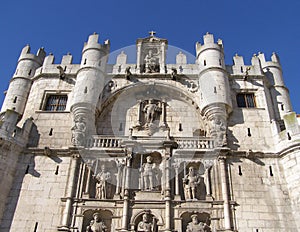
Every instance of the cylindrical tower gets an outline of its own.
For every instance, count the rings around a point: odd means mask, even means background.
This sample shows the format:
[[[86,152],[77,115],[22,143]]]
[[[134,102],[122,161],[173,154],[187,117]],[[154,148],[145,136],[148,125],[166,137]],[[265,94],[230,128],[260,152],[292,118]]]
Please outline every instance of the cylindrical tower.
[[[36,55],[30,53],[30,46],[26,45],[22,50],[21,54],[18,61],[17,67],[15,73],[12,78],[2,107],[1,112],[3,112],[8,109],[13,110],[22,115],[24,111],[29,93],[31,88],[32,81],[31,79],[35,74],[36,69],[42,65],[46,54],[43,48],[39,49]]]
[[[74,96],[71,108],[74,118],[75,122],[78,120],[85,124],[84,133],[85,133],[85,137],[96,133],[95,126],[95,112],[99,97],[104,87],[105,82],[106,68],[110,46],[109,40],[102,45],[98,43],[99,35],[95,33],[89,36],[88,41],[84,45],[83,49],[82,54],[81,66],[78,72],[76,79],[76,83],[74,89]],[[81,145],[79,144],[75,142],[75,145]]]
[[[284,83],[283,78],[282,70],[279,58],[274,52],[271,57],[271,61],[266,61],[263,53],[260,53],[258,57],[259,57],[263,71],[270,83],[271,87],[270,86],[270,91],[274,107],[275,119],[276,121],[281,120],[283,119],[283,115],[284,115],[289,112],[292,112],[292,107],[290,99],[289,92]]]
[[[216,43],[214,42],[214,38],[212,34],[207,33],[204,37],[204,44],[196,43],[197,59],[196,61],[199,66],[200,73],[199,71],[200,107],[201,111],[208,121],[208,131],[210,135],[216,137],[218,146],[224,145],[226,142],[225,133],[226,135],[227,121],[228,114],[232,109],[232,105],[230,95],[230,90],[228,76],[225,67],[224,54],[222,41],[220,40]]]

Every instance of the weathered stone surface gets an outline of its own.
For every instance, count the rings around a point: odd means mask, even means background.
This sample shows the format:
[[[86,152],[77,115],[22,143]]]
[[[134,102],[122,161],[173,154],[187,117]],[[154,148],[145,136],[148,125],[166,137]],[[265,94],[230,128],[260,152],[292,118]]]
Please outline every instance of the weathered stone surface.
[[[203,229],[207,231],[300,231],[300,195],[300,138],[299,117],[292,110],[288,92],[284,85],[280,63],[275,53],[268,62],[263,54],[253,55],[251,65],[246,65],[242,57],[236,54],[233,65],[225,65],[223,43],[220,39],[215,43],[213,36],[209,33],[204,36],[203,43],[196,43],[196,62],[192,64],[187,62],[186,52],[174,53],[175,64],[167,64],[166,58],[168,41],[157,37],[152,30],[149,37],[136,40],[137,61],[131,64],[128,50],[116,55],[116,64],[107,64],[110,43],[106,40],[102,45],[97,34],[90,35],[84,46],[80,64],[72,64],[72,56],[68,54],[62,58],[61,64],[54,64],[54,55],[46,55],[42,48],[36,55],[31,54],[29,45],[23,49],[0,114],[0,231],[96,231],[95,227],[102,225],[108,232],[125,231],[138,231],[145,228],[151,231],[174,231],[183,232]]]

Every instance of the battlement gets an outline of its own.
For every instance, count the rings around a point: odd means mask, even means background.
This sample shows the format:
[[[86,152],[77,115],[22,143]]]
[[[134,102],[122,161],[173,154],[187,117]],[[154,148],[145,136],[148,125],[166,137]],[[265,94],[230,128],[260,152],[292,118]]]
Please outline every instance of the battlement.
[[[270,61],[266,60],[265,55],[264,53],[259,52],[259,55],[258,56],[261,63],[263,69],[264,68],[270,66],[274,66],[280,68],[281,68],[280,60],[278,55],[274,52],[273,52],[271,56],[271,60]]]
[[[196,43],[196,52],[197,58],[202,51],[207,49],[210,48],[214,48],[218,50],[223,49],[223,41],[220,39],[217,40],[217,43],[215,43],[213,34],[210,34],[208,31],[203,37],[203,44],[202,44],[199,42]]]
[[[109,52],[110,46],[110,41],[108,40],[104,41],[104,44],[100,44],[99,41],[99,34],[95,33],[94,33],[88,37],[88,41],[84,43],[84,46],[82,51],[83,53],[88,50],[91,49],[104,50],[105,52]]]
[[[245,65],[244,59],[243,56],[241,56],[237,54],[235,54],[235,56],[233,58],[233,64],[231,68],[230,74],[235,75],[262,75],[261,68],[260,60],[256,54],[253,55],[251,59],[251,65]]]
[[[26,45],[22,50],[18,61],[20,62],[22,60],[32,60],[36,62],[41,65],[42,65],[43,62],[46,55],[46,52],[45,52],[43,47],[39,49],[35,55],[31,53],[30,54],[31,49],[29,45]]]

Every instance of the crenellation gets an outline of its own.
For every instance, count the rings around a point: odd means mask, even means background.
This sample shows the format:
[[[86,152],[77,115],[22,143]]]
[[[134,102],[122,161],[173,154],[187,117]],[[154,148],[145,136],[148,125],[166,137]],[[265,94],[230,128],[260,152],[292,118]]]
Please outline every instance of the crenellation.
[[[108,64],[110,44],[109,40],[99,43],[99,35],[95,33],[89,36],[83,47],[80,64],[72,64],[73,57],[69,53],[63,56],[60,64],[55,64],[52,53],[47,55],[42,47],[35,55],[31,54],[29,44],[23,48],[0,114],[0,152],[4,158],[0,160],[1,187],[0,192],[0,230],[7,231],[41,231],[93,231],[88,227],[105,225],[107,232],[124,231],[145,231],[146,225],[153,227],[150,232],[159,231],[300,231],[300,223],[294,219],[299,217],[300,165],[299,150],[300,133],[299,118],[292,109],[287,88],[284,84],[279,58],[275,53],[268,62],[263,53],[253,54],[250,64],[246,64],[242,56],[234,55],[232,65],[225,65],[223,41],[219,39],[216,43],[212,34],[208,33],[203,37],[203,44],[196,42],[195,63],[188,63],[189,54],[182,50],[171,51],[167,40],[155,36],[156,32],[150,31],[148,37],[138,39],[136,43],[136,61],[131,61],[132,51],[126,49],[118,54],[110,54],[117,59],[114,64]],[[167,53],[175,57],[166,57]],[[97,217],[104,221],[99,223]]]
[[[69,52],[68,54],[63,56],[61,61],[61,65],[67,65],[72,64],[73,57]]]

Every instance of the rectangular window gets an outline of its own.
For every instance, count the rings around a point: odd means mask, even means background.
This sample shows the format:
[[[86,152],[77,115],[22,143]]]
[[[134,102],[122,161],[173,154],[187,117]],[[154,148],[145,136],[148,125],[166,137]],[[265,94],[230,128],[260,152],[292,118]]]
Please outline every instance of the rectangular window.
[[[237,103],[238,107],[247,108],[254,108],[256,107],[254,94],[252,93],[239,93],[241,94],[237,94],[236,99],[237,99]]]
[[[46,100],[46,104],[44,110],[47,111],[64,111],[66,108],[67,99],[67,95],[48,95]]]

